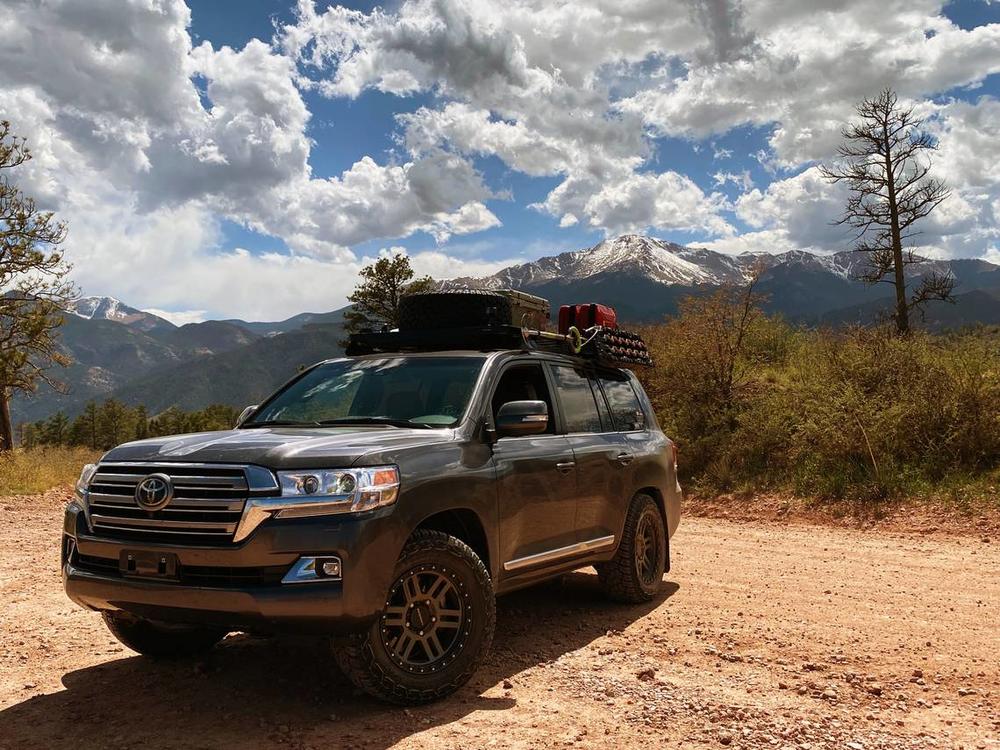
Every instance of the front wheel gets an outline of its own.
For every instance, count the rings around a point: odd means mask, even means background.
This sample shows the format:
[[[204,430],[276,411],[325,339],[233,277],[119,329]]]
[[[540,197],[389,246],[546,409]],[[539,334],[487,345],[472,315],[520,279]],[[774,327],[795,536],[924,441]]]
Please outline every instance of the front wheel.
[[[380,699],[399,704],[423,703],[446,697],[464,684],[478,668],[490,648],[495,628],[495,600],[492,582],[483,562],[470,547],[458,539],[440,531],[418,530],[407,543],[397,563],[383,611],[366,633],[335,649],[335,656],[343,672],[359,688]]]
[[[662,515],[656,502],[648,495],[640,494],[633,499],[626,518],[623,537],[614,558],[610,561],[597,566],[599,579],[605,591],[612,599],[627,603],[642,603],[652,600],[660,588],[665,566],[667,538]]]
[[[166,659],[181,658],[198,654],[208,650],[225,637],[228,631],[198,626],[173,624],[149,620],[123,612],[103,612],[104,622],[110,631],[122,644],[144,656]]]

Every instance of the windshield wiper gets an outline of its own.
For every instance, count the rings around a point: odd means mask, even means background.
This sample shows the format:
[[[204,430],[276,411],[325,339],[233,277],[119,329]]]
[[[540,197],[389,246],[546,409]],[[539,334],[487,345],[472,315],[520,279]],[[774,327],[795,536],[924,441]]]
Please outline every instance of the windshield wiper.
[[[334,425],[358,425],[371,424],[386,425],[404,428],[414,428],[429,429],[432,427],[426,423],[414,422],[409,420],[378,416],[356,416],[322,420],[316,423],[323,426]]]
[[[266,420],[267,421],[245,423],[246,424],[240,426],[249,428],[260,427],[283,426],[320,426],[320,423],[315,421],[307,421],[275,420]]]

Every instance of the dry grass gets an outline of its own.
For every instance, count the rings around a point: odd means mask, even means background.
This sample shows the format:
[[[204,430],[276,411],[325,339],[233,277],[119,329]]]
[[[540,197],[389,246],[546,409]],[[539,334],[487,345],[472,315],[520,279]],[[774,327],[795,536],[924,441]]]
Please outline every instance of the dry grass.
[[[88,448],[74,447],[48,447],[28,451],[16,450],[12,452],[0,454],[0,496],[39,493],[55,487],[75,483],[84,464],[95,461],[101,454]]]

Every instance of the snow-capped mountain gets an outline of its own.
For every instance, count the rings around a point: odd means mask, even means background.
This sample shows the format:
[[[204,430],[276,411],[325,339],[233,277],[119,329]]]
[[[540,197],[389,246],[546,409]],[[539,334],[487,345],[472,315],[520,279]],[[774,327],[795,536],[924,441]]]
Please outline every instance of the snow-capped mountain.
[[[759,263],[767,270],[784,264],[807,270],[827,272],[843,279],[854,279],[862,269],[864,257],[849,250],[831,255],[819,255],[797,249],[780,254],[760,253],[745,253],[733,256],[703,248],[692,248],[641,235],[628,234],[605,240],[590,248],[564,253],[504,269],[494,275],[480,279],[458,278],[449,282],[448,286],[493,289],[526,287],[552,281],[574,282],[609,273],[633,275],[668,286],[720,285],[726,283],[741,283],[748,279],[753,267]],[[925,270],[947,272],[947,262],[936,262],[923,266]]]
[[[106,320],[124,324],[142,331],[148,331],[156,329],[169,329],[175,327],[171,322],[152,314],[129,306],[114,297],[106,296],[89,296],[80,298],[67,305],[66,310],[79,317],[90,320]]]
[[[702,248],[692,248],[641,235],[631,234],[605,240],[591,247],[507,268],[485,278],[459,278],[443,283],[447,288],[520,289],[548,297],[554,306],[571,302],[599,301],[615,306],[623,318],[631,320],[652,320],[675,310],[678,299],[694,291],[709,290],[723,284],[739,284],[748,279],[754,266],[763,266],[759,289],[770,297],[769,308],[793,320],[814,321],[832,311],[870,303],[888,296],[891,291],[885,285],[869,286],[858,280],[866,264],[866,256],[849,250],[826,256],[798,250],[781,253],[745,253],[733,256]],[[1000,267],[982,260],[933,261],[907,268],[911,277],[932,272],[955,277],[957,292],[978,289],[1000,289]]]
[[[583,280],[605,273],[625,273],[638,275],[661,284],[670,285],[719,284],[728,281],[733,282],[745,279],[749,266],[748,259],[729,256],[703,249],[694,249],[640,235],[623,235],[616,238],[603,241],[591,248],[563,253],[505,269],[492,276],[481,279],[455,279],[451,284],[455,286],[466,285],[479,288],[521,288],[557,280],[567,282]]]

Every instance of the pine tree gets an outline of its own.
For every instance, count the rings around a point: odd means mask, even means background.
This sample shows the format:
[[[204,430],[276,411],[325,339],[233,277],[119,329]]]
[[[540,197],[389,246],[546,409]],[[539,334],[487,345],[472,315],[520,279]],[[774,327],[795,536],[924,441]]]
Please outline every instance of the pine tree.
[[[33,199],[27,196],[10,181],[6,173],[30,160],[31,155],[24,140],[11,134],[9,122],[0,123],[0,265],[0,452],[13,448],[13,432],[9,404],[14,393],[34,391],[40,381],[61,388],[48,372],[52,365],[67,365],[70,359],[59,349],[57,333],[63,321],[63,308],[75,295],[75,289],[67,279],[69,267],[58,248],[66,236],[66,225],[56,221],[52,213],[38,210]]]
[[[434,282],[429,276],[412,281],[414,274],[408,257],[400,252],[390,257],[381,257],[374,263],[363,268],[360,272],[360,281],[348,299],[353,305],[345,314],[345,330],[350,334],[366,329],[378,330],[384,326],[394,328],[398,326],[399,301],[405,295],[427,291],[433,288]]]

